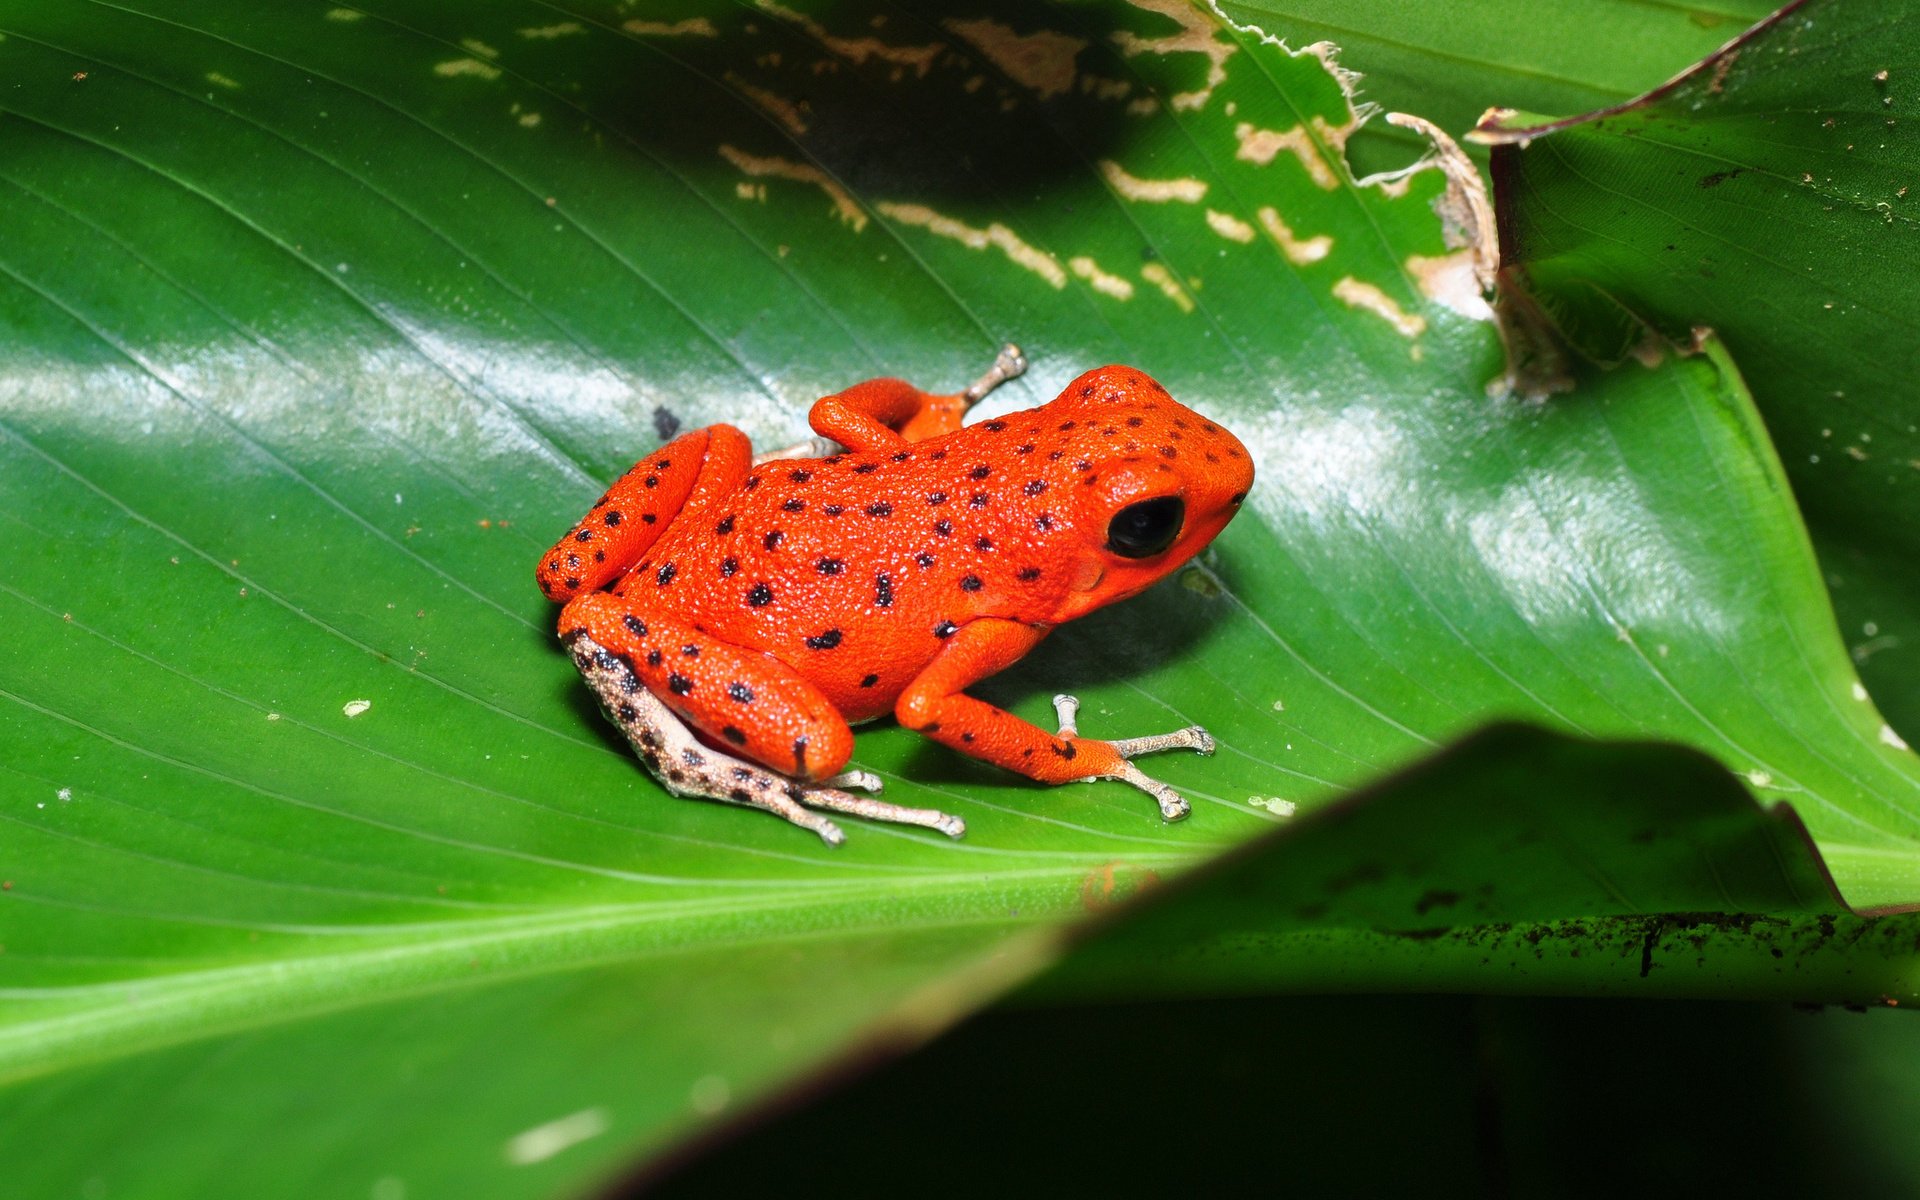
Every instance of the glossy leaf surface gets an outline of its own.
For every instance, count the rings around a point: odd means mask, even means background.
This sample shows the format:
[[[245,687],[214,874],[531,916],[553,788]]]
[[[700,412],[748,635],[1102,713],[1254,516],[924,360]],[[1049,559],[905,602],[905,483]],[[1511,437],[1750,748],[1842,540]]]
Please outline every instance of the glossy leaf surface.
[[[1920,778],[1855,686],[1787,491],[1733,364],[1720,353],[1597,377],[1573,401],[1542,407],[1487,395],[1501,348],[1473,304],[1435,209],[1440,172],[1361,189],[1338,166],[1348,100],[1318,57],[1290,56],[1175,5],[925,12],[719,8],[660,21],[612,7],[508,6],[461,14],[425,2],[249,13],[223,6],[0,5],[0,319],[0,789],[0,990],[5,1159],[37,1163],[36,1184],[166,1194],[249,1178],[234,1166],[267,1135],[285,1141],[277,1177],[418,1194],[541,1194],[594,1177],[883,1029],[921,1031],[1027,971],[1120,862],[1167,875],[1274,827],[1276,797],[1314,808],[1495,718],[1690,743],[1802,813],[1854,903],[1905,903],[1920,895]],[[971,765],[887,726],[863,731],[856,761],[883,774],[893,799],[950,808],[970,824],[962,844],[860,824],[837,852],[763,815],[665,798],[603,725],[552,639],[531,565],[612,476],[674,429],[724,418],[769,444],[791,440],[817,395],[878,372],[956,387],[1012,336],[1036,362],[992,407],[1034,404],[1095,361],[1130,360],[1242,435],[1261,460],[1256,496],[1203,566],[1068,630],[984,692],[1038,721],[1058,688],[1081,694],[1083,732],[1137,734],[1201,719],[1222,739],[1218,757],[1155,762],[1197,805],[1180,826],[1114,783],[1046,791]],[[1565,989],[1596,986],[1591,963],[1565,963]]]

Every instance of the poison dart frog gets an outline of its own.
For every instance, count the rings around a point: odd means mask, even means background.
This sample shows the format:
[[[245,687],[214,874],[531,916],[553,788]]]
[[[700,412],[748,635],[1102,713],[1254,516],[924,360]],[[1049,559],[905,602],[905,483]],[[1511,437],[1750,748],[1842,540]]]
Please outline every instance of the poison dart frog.
[[[609,715],[669,791],[768,810],[836,845],[844,836],[822,810],[964,833],[958,817],[878,801],[879,779],[846,768],[854,746],[850,725],[886,716],[952,749],[1049,784],[1096,779],[1123,780],[1153,795],[1167,821],[1188,815],[1186,799],[1132,764],[1136,755],[1175,748],[1211,753],[1215,742],[1201,727],[1113,742],[1079,736],[1072,697],[1056,696],[1057,734],[965,694],[968,686],[1019,661],[1058,625],[1140,592],[1199,553],[1239,511],[1255,474],[1249,452],[1231,432],[1179,403],[1143,372],[1119,365],[1088,370],[1045,406],[963,426],[966,410],[1026,366],[1018,347],[1006,346],[985,376],[957,395],[931,395],[897,378],[871,379],[817,401],[808,418],[817,438],[756,458],[744,433],[723,423],[687,433],[638,462],[540,562],[536,581],[549,599],[564,602],[558,633]]]

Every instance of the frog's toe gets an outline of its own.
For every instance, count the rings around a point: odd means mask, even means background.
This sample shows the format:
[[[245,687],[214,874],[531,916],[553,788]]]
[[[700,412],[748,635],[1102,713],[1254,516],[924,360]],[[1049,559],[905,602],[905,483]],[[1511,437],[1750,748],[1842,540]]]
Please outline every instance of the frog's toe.
[[[851,769],[819,782],[822,786],[846,790],[859,790],[875,794],[883,792],[884,784],[880,777],[871,772],[860,769]]]
[[[1110,740],[1107,744],[1123,758],[1130,759],[1141,755],[1176,749],[1190,749],[1204,755],[1212,755],[1218,746],[1210,733],[1199,725],[1192,725],[1165,734]],[[1076,720],[1080,701],[1070,695],[1060,694],[1052,698],[1058,722],[1060,738],[1074,738],[1078,736]]]
[[[1193,725],[1165,734],[1126,739],[1116,739],[1110,743],[1122,757],[1130,759],[1140,755],[1175,749],[1191,749],[1203,755],[1212,755],[1217,747],[1215,740],[1202,726]]]
[[[1186,818],[1192,812],[1189,802],[1170,786],[1148,776],[1130,762],[1123,762],[1121,770],[1111,777],[1127,783],[1147,793],[1156,800],[1163,820],[1174,821]]]
[[[982,376],[960,394],[968,406],[976,403],[1000,385],[1023,374],[1027,370],[1028,362],[1020,346],[1008,342],[999,351],[993,364]]]
[[[789,816],[784,813],[778,814],[786,817],[792,824],[813,831],[828,847],[838,847],[846,842],[846,835],[835,823],[817,813],[807,812],[802,808],[800,816]]]
[[[930,828],[955,839],[963,836],[967,828],[959,817],[936,810],[901,806],[864,796],[857,796],[830,786],[823,784],[794,786],[788,793],[793,800],[808,807],[857,816],[872,820]]]

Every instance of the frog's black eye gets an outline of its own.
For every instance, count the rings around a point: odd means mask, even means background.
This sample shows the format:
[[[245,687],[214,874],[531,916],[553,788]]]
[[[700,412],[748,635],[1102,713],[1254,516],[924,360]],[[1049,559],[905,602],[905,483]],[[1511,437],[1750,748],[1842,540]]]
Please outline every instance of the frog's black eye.
[[[1160,554],[1171,546],[1180,532],[1184,518],[1184,503],[1179,497],[1161,497],[1131,504],[1119,511],[1109,524],[1107,548],[1118,555],[1130,558],[1145,558]]]

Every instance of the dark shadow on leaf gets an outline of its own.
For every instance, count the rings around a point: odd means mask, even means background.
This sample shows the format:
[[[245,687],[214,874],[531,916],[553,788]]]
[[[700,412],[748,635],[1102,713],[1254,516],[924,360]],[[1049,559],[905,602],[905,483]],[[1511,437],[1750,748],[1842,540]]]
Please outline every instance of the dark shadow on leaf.
[[[1069,192],[1086,187],[1089,161],[1118,153],[1142,123],[1116,98],[1101,99],[1071,85],[1084,76],[1132,82],[1136,99],[1149,91],[1111,41],[1114,14],[1099,8],[1034,10],[1033,6],[1002,0],[958,10],[894,10],[880,27],[847,6],[816,6],[803,15],[741,7],[712,24],[715,37],[636,35],[577,42],[548,86],[565,87],[623,138],[696,180],[724,189],[743,178],[740,158],[778,159],[820,172],[858,197],[910,203],[994,206],[1037,190]],[[1142,32],[1165,33],[1170,21],[1148,11],[1128,17]],[[983,53],[974,39],[1001,38],[997,54]]]

